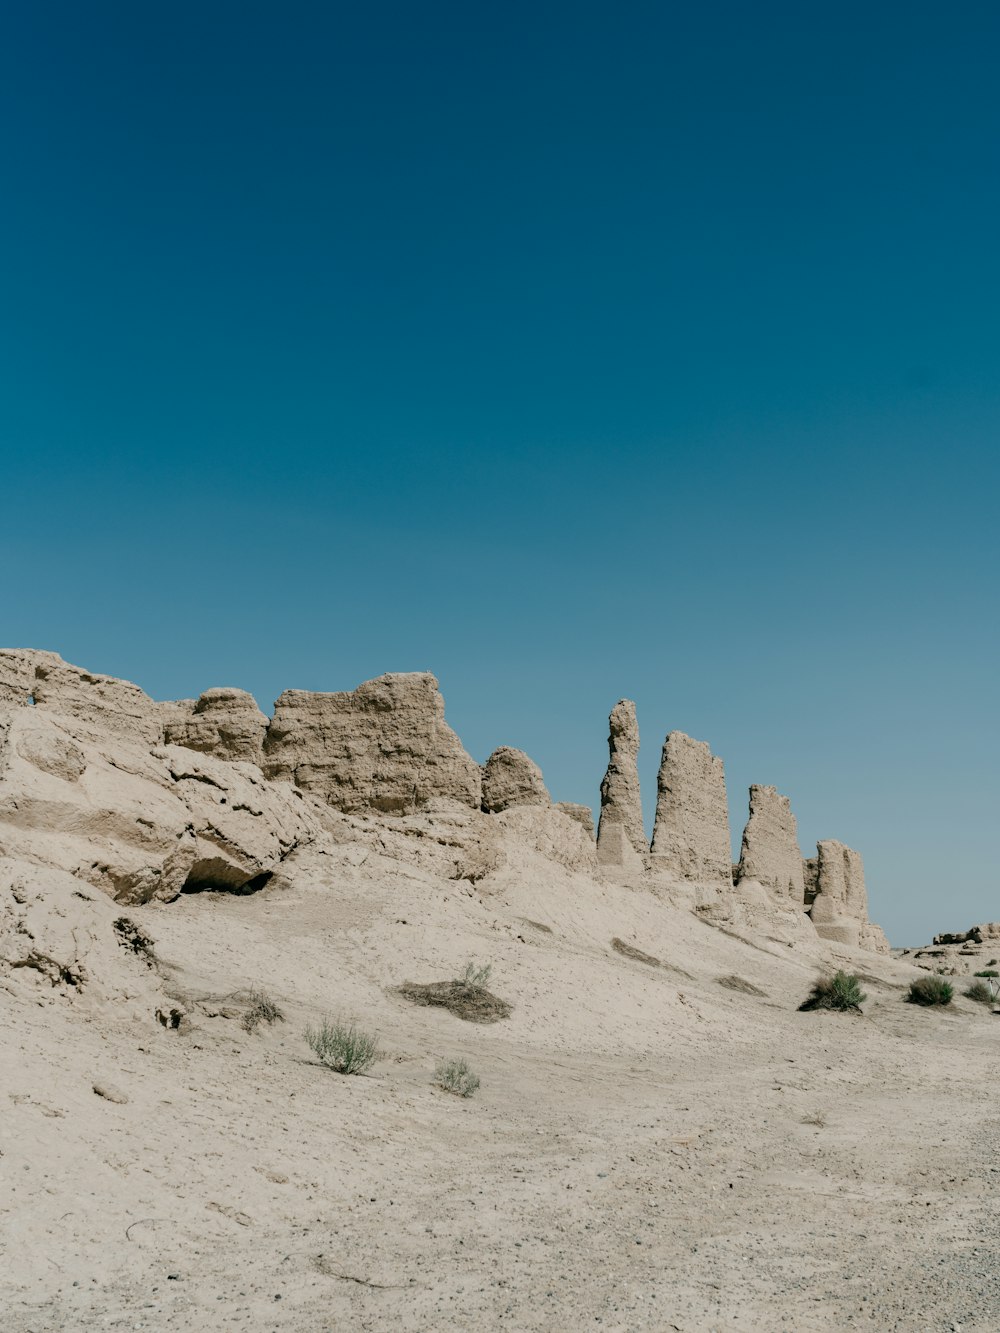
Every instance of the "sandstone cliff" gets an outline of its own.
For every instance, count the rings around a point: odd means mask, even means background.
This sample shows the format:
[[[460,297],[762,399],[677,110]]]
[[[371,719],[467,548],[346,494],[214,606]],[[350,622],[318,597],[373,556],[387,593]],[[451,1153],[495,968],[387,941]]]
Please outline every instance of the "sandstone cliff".
[[[482,801],[482,772],[444,720],[444,703],[434,676],[428,673],[386,674],[349,692],[323,693],[289,690],[280,695],[264,743],[264,772],[271,781],[289,781],[341,811],[372,809],[390,813],[418,810],[434,800],[449,799],[478,810]]]

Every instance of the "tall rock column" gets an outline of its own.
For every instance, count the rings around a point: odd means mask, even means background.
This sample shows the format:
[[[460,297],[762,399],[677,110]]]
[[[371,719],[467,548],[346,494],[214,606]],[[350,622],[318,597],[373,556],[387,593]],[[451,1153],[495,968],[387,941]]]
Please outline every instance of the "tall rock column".
[[[621,700],[614,706],[609,719],[609,764],[601,786],[601,808],[598,832],[598,859],[602,864],[635,868],[644,863],[649,850],[644,828],[637,761],[639,738],[635,704],[630,700]]]
[[[743,834],[740,860],[737,872],[737,882],[752,880],[775,892],[782,899],[786,899],[799,910],[804,910],[803,861],[797,839],[797,822],[791,810],[789,798],[779,794],[774,786],[752,785],[749,790],[749,818]]]
[[[732,886],[732,864],[727,802],[723,761],[712,754],[708,745],[675,730],[666,736],[658,778],[658,795],[652,847],[654,865],[688,881],[717,886]]]
[[[881,953],[889,952],[889,945],[881,928],[869,921],[867,891],[861,854],[836,840],[822,840],[817,845],[817,857],[806,862],[807,898],[815,892],[808,910],[819,937],[842,943],[856,945]]]

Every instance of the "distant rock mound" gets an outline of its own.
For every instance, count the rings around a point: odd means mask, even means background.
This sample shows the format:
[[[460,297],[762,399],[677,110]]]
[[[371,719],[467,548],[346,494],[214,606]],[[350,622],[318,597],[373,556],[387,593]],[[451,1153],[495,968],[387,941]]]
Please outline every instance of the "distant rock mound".
[[[348,692],[322,693],[288,689],[279,697],[264,743],[263,771],[272,781],[289,781],[341,811],[375,810],[390,813],[416,811],[434,800],[449,799],[478,811],[482,802],[482,772],[444,720],[444,703],[434,676],[428,673],[387,674]]]
[[[263,757],[263,744],[268,725],[268,719],[249,692],[234,688],[214,688],[204,692],[197,700],[182,700],[161,705],[165,743],[177,745],[232,762],[248,762],[261,767]]]
[[[496,813],[518,805],[552,805],[540,768],[523,751],[509,747],[498,747],[489,757],[482,770],[482,809],[488,813]]]

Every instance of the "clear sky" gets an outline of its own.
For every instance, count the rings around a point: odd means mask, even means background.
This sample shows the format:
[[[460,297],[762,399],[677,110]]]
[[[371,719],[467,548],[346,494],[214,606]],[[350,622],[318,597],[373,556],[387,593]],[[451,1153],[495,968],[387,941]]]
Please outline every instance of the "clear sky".
[[[1000,915],[998,733],[998,576],[1000,224],[1000,7],[993,3],[522,4],[50,2],[7,7],[0,51],[0,416],[2,475],[0,643],[46,648],[169,698],[228,683],[252,689],[266,710],[283,687],[342,689],[386,671],[432,669],[443,684],[449,719],[479,761],[498,743],[524,747],[542,766],[554,798],[597,803],[610,708],[622,695],[638,701],[645,801],[651,819],[661,738],[674,727],[706,740],[725,759],[737,848],[750,782],[773,783],[793,798],[803,847],[836,836],[864,853],[873,914],[899,945]]]

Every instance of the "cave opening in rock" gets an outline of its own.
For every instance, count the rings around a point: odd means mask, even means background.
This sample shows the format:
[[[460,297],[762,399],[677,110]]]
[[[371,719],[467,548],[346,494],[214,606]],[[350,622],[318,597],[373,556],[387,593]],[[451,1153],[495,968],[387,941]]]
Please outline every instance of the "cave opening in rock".
[[[273,872],[267,871],[250,876],[231,863],[220,858],[211,858],[198,861],[191,867],[182,889],[182,893],[217,892],[241,895],[256,893],[265,887],[273,877]]]

